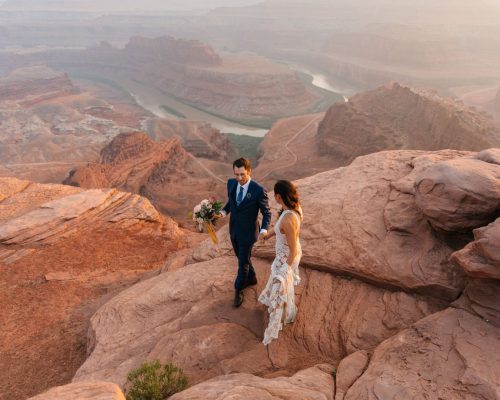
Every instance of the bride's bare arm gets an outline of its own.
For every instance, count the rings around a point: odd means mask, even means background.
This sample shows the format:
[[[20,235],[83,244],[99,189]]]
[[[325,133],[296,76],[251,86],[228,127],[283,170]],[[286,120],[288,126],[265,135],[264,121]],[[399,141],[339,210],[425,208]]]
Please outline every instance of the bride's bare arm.
[[[287,242],[290,252],[287,260],[287,264],[290,265],[294,262],[293,261],[297,255],[297,222],[293,215],[289,214],[284,217],[282,222],[280,225],[281,231],[285,234]]]

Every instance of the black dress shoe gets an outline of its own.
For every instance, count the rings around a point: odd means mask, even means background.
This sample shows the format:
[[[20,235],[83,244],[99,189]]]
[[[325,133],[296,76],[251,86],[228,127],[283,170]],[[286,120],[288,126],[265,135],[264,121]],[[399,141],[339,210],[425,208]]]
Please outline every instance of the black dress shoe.
[[[245,288],[249,286],[252,286],[257,284],[257,280],[256,276],[252,276],[254,277],[247,279],[247,282],[246,280],[244,287],[245,285]]]
[[[233,306],[237,308],[240,307],[243,302],[244,298],[243,293],[243,291],[237,291],[236,290],[235,295]]]

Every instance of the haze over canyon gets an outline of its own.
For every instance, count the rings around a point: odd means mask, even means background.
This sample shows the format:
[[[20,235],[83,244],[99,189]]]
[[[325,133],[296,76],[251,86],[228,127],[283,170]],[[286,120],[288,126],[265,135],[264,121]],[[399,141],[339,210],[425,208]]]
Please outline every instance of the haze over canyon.
[[[169,397],[176,400],[268,399],[295,400],[500,400],[500,68],[500,5],[497,1],[319,0],[143,0],[3,0],[0,5],[0,400],[130,399],[129,373],[148,360],[174,364],[184,370],[189,387]],[[226,218],[217,222],[217,246],[192,221],[193,206],[212,196],[225,202],[233,161],[241,156],[252,160],[251,177],[268,189],[274,226],[279,209],[272,192],[276,180],[287,179],[296,183],[305,215],[300,235],[303,253],[299,269],[301,282],[296,288],[297,317],[268,347],[261,344],[269,313],[258,301],[275,257],[275,239],[255,244],[252,256],[258,283],[246,290],[242,307],[232,308],[237,260],[233,252]]]

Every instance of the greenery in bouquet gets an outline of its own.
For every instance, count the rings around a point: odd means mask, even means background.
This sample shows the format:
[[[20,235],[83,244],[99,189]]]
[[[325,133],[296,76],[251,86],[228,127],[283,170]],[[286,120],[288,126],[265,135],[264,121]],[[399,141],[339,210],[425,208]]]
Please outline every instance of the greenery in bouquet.
[[[223,202],[219,201],[212,197],[208,199],[204,199],[201,203],[194,207],[193,214],[193,220],[197,221],[200,224],[207,222],[214,224],[216,222],[215,215],[221,212],[223,206]]]

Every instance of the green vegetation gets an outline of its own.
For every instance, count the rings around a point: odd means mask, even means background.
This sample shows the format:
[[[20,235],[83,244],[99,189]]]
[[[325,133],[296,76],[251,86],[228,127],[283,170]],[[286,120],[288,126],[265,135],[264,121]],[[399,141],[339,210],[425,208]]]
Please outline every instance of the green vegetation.
[[[250,127],[262,129],[270,129],[272,126],[280,117],[265,118],[246,120],[248,119],[243,119],[231,118],[225,115],[219,114],[202,107],[197,104],[173,96],[176,100],[180,101],[189,106],[205,113],[224,120],[227,121]]]
[[[125,89],[114,81],[99,75],[90,74],[86,73],[78,72],[79,73],[73,72],[69,73],[71,79],[81,79],[98,83],[104,84],[118,91],[135,101],[132,95]]]
[[[249,159],[252,165],[257,165],[257,158],[258,148],[263,139],[262,137],[257,137],[246,135],[240,135],[229,133],[224,133],[228,138],[233,146],[237,151],[239,157],[244,157]]]
[[[129,373],[127,378],[130,389],[126,391],[126,400],[164,400],[173,395],[187,388],[188,380],[181,369],[170,363],[162,366],[160,362],[157,360],[153,362],[145,362],[138,368]]]
[[[187,119],[186,115],[185,115],[182,113],[173,108],[163,104],[159,107],[168,113],[172,115],[176,116],[183,119]]]

